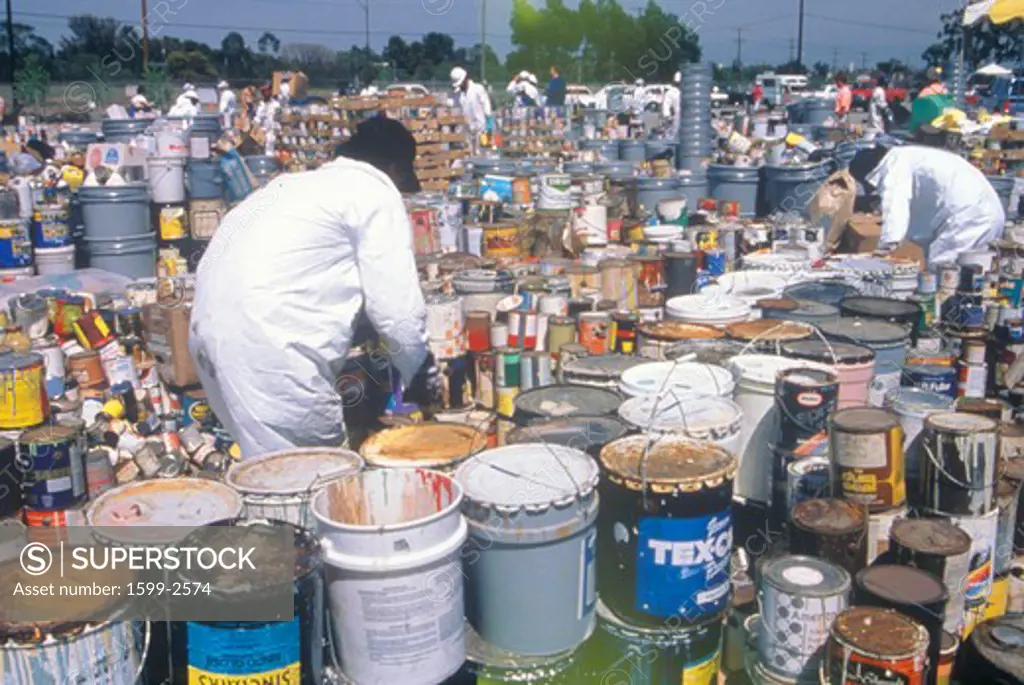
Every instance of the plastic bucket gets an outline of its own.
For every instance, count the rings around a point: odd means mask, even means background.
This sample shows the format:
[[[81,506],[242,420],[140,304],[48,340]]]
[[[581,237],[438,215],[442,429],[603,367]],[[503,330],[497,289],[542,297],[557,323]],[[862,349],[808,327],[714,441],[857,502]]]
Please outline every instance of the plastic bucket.
[[[87,236],[84,240],[84,247],[88,254],[90,267],[102,269],[131,278],[155,277],[156,272],[157,235],[154,231],[145,235],[94,237]]]
[[[668,158],[674,160],[677,147],[677,142],[669,140],[647,140],[645,143],[645,154],[646,160],[651,160],[660,157],[664,157],[666,152],[670,151],[673,153]]]
[[[636,174],[636,167],[633,163],[614,160],[607,160],[594,162],[594,172],[607,178],[611,181],[619,181],[633,178]]]
[[[830,101],[818,99],[806,99],[801,102],[802,106],[802,123],[810,125],[823,125],[834,116],[834,106]]]
[[[482,452],[459,467],[455,477],[466,493],[465,515],[469,521],[469,537],[465,553],[475,560],[465,565],[467,618],[484,641],[501,649],[525,655],[550,655],[578,647],[592,631],[595,619],[596,538],[598,465],[592,457],[579,450],[558,445],[518,444]],[[547,474],[539,481],[528,474]]]
[[[36,247],[53,248],[69,245],[72,241],[71,229],[69,224],[70,216],[70,207],[66,204],[36,205],[33,226],[33,242]]]
[[[676,162],[676,166],[678,170],[684,170],[694,172],[699,172],[703,170],[703,165],[704,157],[700,155],[678,155]]]
[[[467,537],[467,524],[460,512],[464,489],[447,474],[423,469],[378,469],[350,475],[333,482],[315,496],[311,505],[322,543],[335,653],[342,669],[355,683],[402,683],[410,685],[433,685],[455,674],[465,661],[465,643],[462,560],[459,551]],[[388,635],[386,650],[377,642]]]
[[[623,140],[619,142],[618,151],[618,158],[622,161],[627,161],[637,163],[641,163],[647,160],[646,155],[645,142],[637,140]]]
[[[160,157],[150,157],[147,161],[148,182],[152,201],[158,204],[177,204],[185,201],[185,157],[164,158]]]
[[[155,146],[154,156],[161,158],[186,158],[189,153],[189,143],[187,130],[174,125],[169,124],[164,127],[153,131]]]
[[[713,198],[722,201],[733,201],[739,203],[740,217],[751,218],[756,215],[760,178],[759,170],[755,167],[738,167],[729,165],[711,164],[707,169],[708,194]]]
[[[45,275],[69,273],[75,270],[75,259],[76,249],[74,245],[68,245],[63,247],[41,248],[35,248],[35,259],[37,272],[40,276]]]
[[[677,200],[683,197],[680,180],[676,178],[661,178],[639,177],[634,180],[631,206],[635,215],[640,216],[655,212],[660,202],[664,200]],[[694,205],[687,205],[694,208]]]
[[[786,166],[766,165],[762,167],[764,208],[759,215],[766,216],[779,212],[784,213],[806,214],[806,207],[832,171],[827,163]]]
[[[58,135],[58,141],[66,144],[74,148],[84,151],[89,145],[99,141],[99,136],[97,132],[83,129],[70,129],[72,130],[61,131]]]
[[[86,237],[95,238],[142,235],[148,234],[150,230],[149,194],[146,185],[141,183],[121,186],[109,186],[81,187],[78,192],[81,205]]]
[[[148,131],[153,122],[153,119],[142,118],[138,119],[104,119],[101,123],[101,129],[105,143],[123,143],[131,142],[135,137],[143,135]]]
[[[221,136],[221,126],[220,117],[215,115],[202,115],[194,118],[189,132],[189,140],[190,156],[194,159],[204,159],[209,158],[211,149]]]
[[[245,165],[257,182],[257,186],[263,186],[272,178],[280,172],[280,164],[274,157],[263,155],[244,156]]]
[[[217,199],[223,196],[223,179],[219,163],[215,161],[191,160],[188,164],[188,184],[187,193],[190,200]]]
[[[708,179],[702,168],[699,164],[689,176],[679,176],[680,188],[683,196],[686,200],[688,208],[692,211],[698,207],[700,199],[707,196],[708,192]]]
[[[28,230],[26,221],[19,218],[0,219],[0,269],[12,269],[32,265],[32,245]]]

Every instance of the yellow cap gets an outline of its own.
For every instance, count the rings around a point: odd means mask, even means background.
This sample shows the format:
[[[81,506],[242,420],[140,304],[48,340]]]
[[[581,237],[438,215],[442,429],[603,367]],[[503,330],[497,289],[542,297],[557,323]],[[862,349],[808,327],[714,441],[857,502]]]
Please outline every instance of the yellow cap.
[[[123,403],[117,399],[111,399],[104,404],[102,408],[103,413],[114,419],[124,418],[125,410]]]
[[[787,134],[786,139],[786,144],[791,147],[796,146],[806,141],[805,137],[799,134],[791,132]]]
[[[236,461],[241,459],[241,452],[240,445],[236,442],[231,445],[228,451],[229,456]]]

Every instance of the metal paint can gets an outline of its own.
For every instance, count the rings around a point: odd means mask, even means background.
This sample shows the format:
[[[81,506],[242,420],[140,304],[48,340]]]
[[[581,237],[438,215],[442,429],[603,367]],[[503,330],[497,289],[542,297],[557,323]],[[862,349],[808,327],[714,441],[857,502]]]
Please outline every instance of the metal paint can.
[[[520,444],[483,451],[459,466],[454,476],[466,493],[465,513],[471,530],[463,554],[472,554],[474,562],[465,566],[468,619],[482,639],[500,649],[530,655],[551,655],[578,647],[593,630],[596,598],[596,538],[598,466],[592,457],[578,450],[558,445]],[[543,474],[543,488],[534,487],[539,474]],[[543,626],[532,619],[543,614]]]
[[[420,685],[442,682],[457,672],[465,660],[465,641],[462,561],[459,551],[467,539],[467,522],[460,512],[463,501],[463,488],[447,474],[423,469],[370,469],[336,479],[313,497],[312,508],[323,548],[335,656],[343,671],[355,682],[398,682]],[[369,649],[381,635],[392,635],[386,650]],[[414,626],[407,618],[416,615]]]
[[[65,372],[65,357],[55,338],[49,337],[33,342],[32,351],[42,356],[44,360],[45,372],[45,383],[47,396],[51,399],[57,399],[64,395],[66,389]]]
[[[516,397],[519,395],[520,389],[518,386],[499,386],[496,393],[497,401],[497,410],[500,416],[505,417],[510,417],[514,414]],[[499,433],[500,435],[503,427],[506,434],[510,428],[507,426],[499,426]]]
[[[637,329],[639,324],[639,316],[634,312],[617,312],[611,315],[611,325],[609,331],[609,351],[618,354],[630,355],[635,354],[636,348]]]
[[[1020,614],[1012,614],[981,623],[965,641],[957,658],[957,675],[962,678],[964,674],[971,674],[970,682],[985,683],[1014,682],[1020,680],[1021,665],[1021,651],[1024,647],[1024,617]]]
[[[998,423],[986,417],[958,412],[931,414],[925,421],[925,433],[921,446],[921,509],[930,513],[963,516],[982,516],[996,510],[995,491],[998,478]]]
[[[986,395],[988,376],[988,366],[984,363],[977,364],[961,361],[957,365],[957,379],[956,392],[958,397],[977,399],[983,399]]]
[[[835,476],[842,496],[865,507],[870,511],[881,511],[903,505],[906,500],[906,488],[902,430],[898,417],[890,411],[868,407],[844,409],[836,413],[831,421],[830,438],[831,454],[836,470]]]
[[[929,365],[908,364],[904,369],[903,386],[917,389],[951,397],[957,397],[957,369],[953,367]]]
[[[644,436],[626,437],[606,445],[600,455],[604,477],[599,487],[602,502],[598,525],[598,589],[606,605],[615,614],[637,626],[664,627],[666,618],[678,616],[683,624],[697,624],[719,620],[725,612],[731,588],[730,571],[732,540],[732,485],[736,470],[735,458],[716,444],[665,434],[650,440]]]
[[[1014,546],[1014,535],[1018,513],[1020,490],[1020,482],[1014,479],[1010,475],[1004,474],[997,485],[996,495],[998,511],[998,520],[996,550],[996,555],[994,569],[996,576],[1004,576],[1011,571],[1015,551]]]
[[[596,311],[584,312],[579,315],[579,343],[585,347],[590,354],[601,355],[609,352],[609,339],[613,322],[611,316],[608,312]]]
[[[559,384],[534,389],[520,393],[515,400],[515,420],[520,425],[526,425],[537,420],[583,416],[612,416],[621,405],[621,399],[616,393],[600,388],[568,384]]]
[[[486,448],[487,444],[487,434],[472,426],[449,423],[428,422],[388,428],[369,437],[360,447],[360,454],[370,466],[381,468],[428,468],[451,473],[466,459]]]
[[[811,677],[817,673],[832,622],[848,605],[851,582],[850,574],[841,567],[827,561],[807,556],[788,555],[766,561],[760,567],[758,599],[762,629],[758,631],[757,651],[760,663],[768,670],[784,678],[801,679]]]
[[[954,402],[951,397],[913,388],[904,388],[890,409],[899,416],[903,434],[904,456],[909,497],[916,505],[920,491],[921,456],[920,448],[924,435],[924,421],[930,414],[949,412],[954,409]]]
[[[625,621],[599,600],[597,606],[597,626],[593,634],[580,650],[575,668],[570,670],[565,680],[569,683],[591,683],[643,685],[717,685],[719,676],[723,628],[721,622],[714,622],[692,627],[686,626],[676,617],[671,617],[656,627],[641,626]]]
[[[875,352],[869,348],[862,345],[811,340],[781,343],[781,351],[784,356],[803,359],[829,365],[834,368],[839,380],[838,409],[843,409],[853,406],[862,406],[868,402],[869,389],[874,373]]]
[[[776,376],[775,397],[780,424],[779,441],[776,446],[780,448],[800,452],[803,447],[828,441],[828,422],[838,405],[839,383],[837,374],[823,369],[785,369]]]
[[[951,590],[961,592],[964,596],[965,607],[968,611],[984,606],[992,591],[994,579],[994,569],[996,554],[996,542],[998,534],[998,511],[994,510],[984,516],[950,516],[950,520],[971,535],[971,546],[967,579]]]
[[[890,533],[895,522],[907,517],[910,511],[908,507],[904,506],[883,511],[868,513],[867,518],[866,553],[866,563],[869,567],[880,557],[886,555],[890,548]]]
[[[964,594],[958,590],[968,574],[972,540],[967,532],[946,519],[907,518],[894,522],[890,536],[891,543],[890,548],[892,562],[921,569],[928,572],[941,581],[949,591],[949,599],[945,611],[944,629],[958,634],[962,626],[964,609]]]
[[[41,424],[49,412],[49,405],[45,383],[44,358],[36,353],[13,353],[0,356],[0,382],[3,386],[0,396],[0,429],[25,428]]]
[[[825,653],[822,682],[828,685],[856,685],[860,683],[892,681],[895,677],[903,685],[924,685],[929,636],[925,628],[912,619],[894,610],[870,607],[854,606],[840,614],[833,623]]]
[[[866,522],[862,508],[846,500],[830,498],[809,499],[795,505],[790,513],[790,552],[823,559],[843,568],[852,576],[865,566],[864,553]]]
[[[665,280],[663,262],[663,257],[659,254],[654,255],[631,255],[629,259],[634,265],[637,277],[638,290],[637,297],[637,307],[657,307],[663,305],[664,301]]]
[[[831,494],[831,461],[826,457],[815,456],[797,459],[790,462],[786,468],[785,495],[785,502],[786,520],[795,506],[805,501],[827,497]]]
[[[690,340],[711,340],[724,338],[725,334],[723,330],[714,327],[675,321],[663,321],[655,323],[644,323],[639,326],[637,332],[637,353],[640,357],[660,361],[666,359],[665,353],[670,348],[681,341]]]
[[[252,520],[262,519],[284,521],[306,530],[313,530],[316,524],[309,506],[312,498],[328,481],[361,470],[364,461],[354,452],[338,448],[304,448],[267,454],[235,464],[225,476],[225,483],[239,493],[244,504],[246,518]]]
[[[85,464],[78,433],[73,428],[60,425],[52,425],[28,430],[19,437],[19,460],[24,468],[23,481],[24,500],[27,506],[43,510],[60,510],[70,508],[83,503],[88,496],[85,474]]]

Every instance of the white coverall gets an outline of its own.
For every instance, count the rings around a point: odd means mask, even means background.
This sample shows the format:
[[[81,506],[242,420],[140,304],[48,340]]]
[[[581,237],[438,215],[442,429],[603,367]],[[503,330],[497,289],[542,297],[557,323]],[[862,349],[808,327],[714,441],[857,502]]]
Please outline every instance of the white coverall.
[[[237,96],[231,89],[223,89],[220,95],[219,102],[219,111],[222,120],[221,124],[224,130],[231,130],[234,117],[237,112]]]
[[[388,359],[408,384],[427,357],[425,307],[414,261],[410,223],[399,192],[387,176],[368,164],[341,158],[314,171],[283,175],[261,188],[226,215],[198,266],[195,300],[191,320],[190,350],[212,409],[240,444],[244,458],[298,446],[339,446],[344,439],[343,407],[362,399],[352,377],[335,384],[350,348],[355,321],[361,308],[388,346]]]
[[[506,91],[516,96],[516,106],[540,106],[541,100],[538,88],[531,82],[525,79],[512,80],[507,87]],[[528,105],[523,98],[527,98],[532,101],[533,105]]]
[[[894,246],[908,239],[924,248],[929,270],[937,265],[955,263],[958,254],[966,250],[987,248],[990,242],[1002,237],[1005,220],[1005,212],[999,197],[981,172],[959,156],[945,150],[920,146],[909,146],[892,149],[866,179],[881,194],[883,223],[879,246]]]
[[[471,80],[465,92],[461,90],[456,91],[456,104],[463,112],[470,132],[477,135],[486,129],[487,119],[492,114],[491,102],[488,94],[484,86]]]
[[[888,102],[885,89],[878,85],[873,91],[869,106],[870,127],[876,131],[881,132],[885,132],[885,126],[884,113],[888,106]]]
[[[199,114],[199,109],[190,98],[183,94],[178,96],[174,104],[168,112],[168,116],[193,118]]]
[[[276,137],[279,124],[278,119],[281,108],[279,101],[272,99],[261,102],[257,107],[254,117],[254,123],[265,131],[265,154],[269,156],[273,155],[275,151]]]

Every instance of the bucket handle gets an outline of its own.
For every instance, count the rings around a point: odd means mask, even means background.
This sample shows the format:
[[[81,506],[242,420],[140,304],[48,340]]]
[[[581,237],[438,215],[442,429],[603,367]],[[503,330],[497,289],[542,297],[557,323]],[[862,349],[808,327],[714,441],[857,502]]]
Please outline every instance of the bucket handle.
[[[136,684],[141,683],[149,655],[151,643],[152,625],[152,621],[145,621],[145,629],[143,647],[140,657],[139,665],[136,668],[133,680],[132,682]]]
[[[335,669],[336,673],[339,677],[346,678],[338,662],[336,646],[336,642],[334,638],[333,617],[329,611],[325,611],[325,637],[330,654],[331,662]]]
[[[983,490],[996,487],[996,481],[994,480],[989,484],[984,484],[980,486],[973,486],[961,481],[944,469],[931,449],[928,440],[922,440],[921,445],[932,463],[941,474],[956,485],[966,490]]]
[[[647,440],[642,453],[639,466],[642,488],[644,509],[646,510],[647,502],[647,461],[650,450],[658,436],[652,429],[653,423],[662,397],[670,379],[680,363],[690,362],[696,359],[696,353],[690,353],[674,360],[671,367],[663,380],[662,385],[655,397],[646,427]]]

